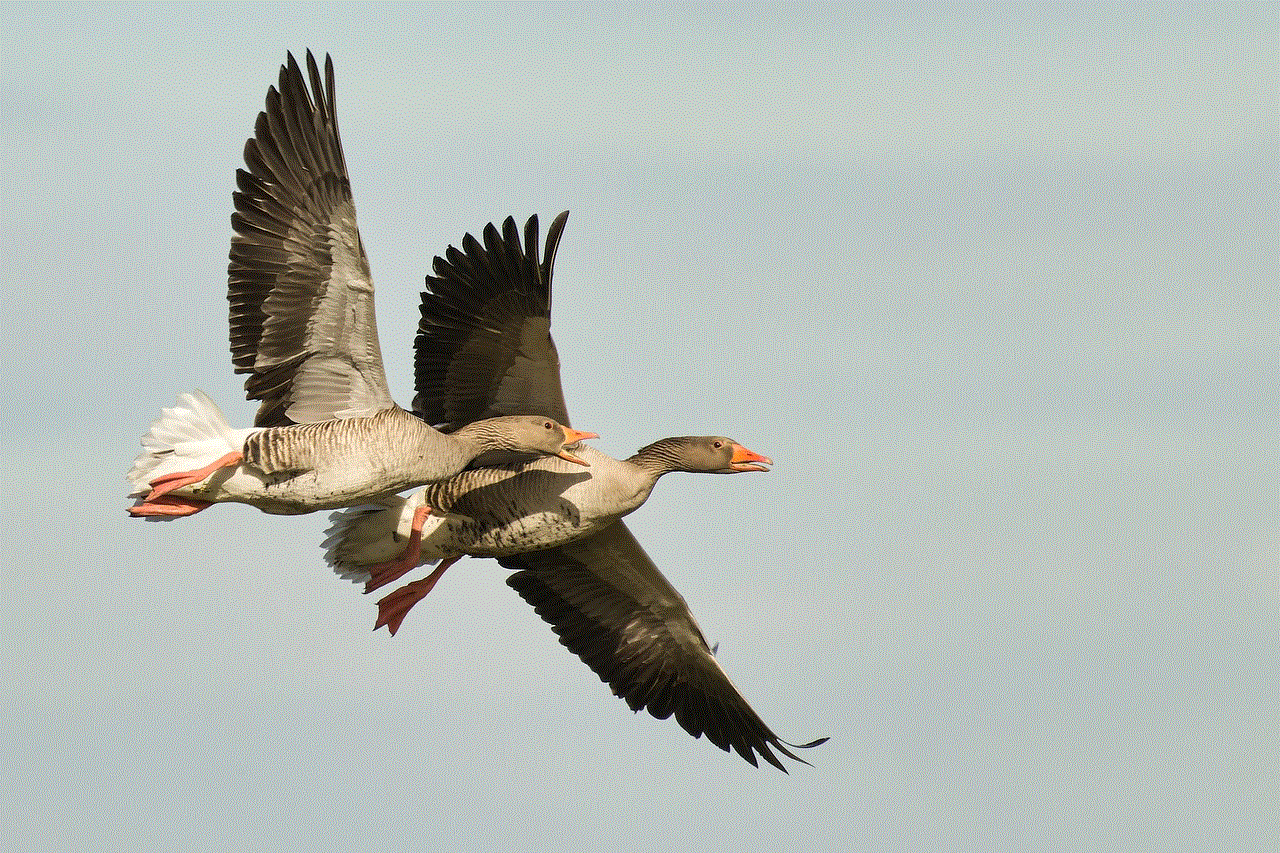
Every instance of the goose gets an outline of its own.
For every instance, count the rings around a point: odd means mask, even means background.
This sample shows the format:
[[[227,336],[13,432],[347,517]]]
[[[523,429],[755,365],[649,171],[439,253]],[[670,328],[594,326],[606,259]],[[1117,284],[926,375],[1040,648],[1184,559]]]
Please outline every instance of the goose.
[[[438,567],[426,578],[406,585],[380,600],[376,629],[385,625],[393,636],[410,609],[430,592],[447,568],[463,556],[504,557],[552,547],[592,534],[643,505],[661,476],[673,472],[733,473],[768,470],[773,461],[724,436],[683,436],[661,439],[621,461],[588,446],[577,451],[590,466],[589,473],[553,457],[471,470],[433,484],[406,498],[392,497],[379,506],[354,508],[334,514],[324,544],[326,560],[341,577],[365,584],[365,593],[380,589],[420,565],[439,561]]]
[[[659,477],[671,471],[730,473],[768,470],[773,461],[721,435],[665,438],[620,461],[588,446],[580,451],[590,467],[573,467],[550,457],[461,473],[380,507],[353,507],[334,514],[325,544],[327,559],[340,574],[373,590],[388,584],[422,562],[440,560],[431,576],[408,584],[380,601],[378,624],[394,634],[408,610],[431,590],[446,568],[463,555],[493,557],[514,573],[506,580],[601,679],[635,711],[645,708],[659,720],[673,716],[686,731],[758,766],[758,756],[786,772],[779,755],[808,764],[791,750],[814,747],[827,738],[800,745],[781,740],[756,714],[720,666],[684,599],[660,572],[620,518],[645,502]],[[415,342],[416,413],[449,431],[488,417],[538,410],[569,424],[560,378],[559,359],[550,331],[551,283],[555,255],[568,215],[566,210],[549,225],[542,261],[538,256],[538,218],[533,215],[525,224],[523,248],[514,218],[483,229],[483,244],[469,234],[435,261],[421,301],[421,318]],[[424,526],[424,507],[434,510]]]
[[[370,268],[360,238],[337,122],[333,66],[327,57],[323,82],[313,54],[306,55],[310,89],[291,53],[244,149],[246,169],[238,170],[229,270],[230,338],[234,372],[250,374],[245,383],[247,399],[261,401],[253,427],[234,430],[213,401],[200,391],[180,396],[142,438],[143,450],[128,474],[133,516],[162,521],[192,515],[217,502],[244,502],[272,514],[296,514],[378,501],[403,490],[457,474],[469,465],[545,454],[585,466],[569,448],[597,434],[574,430],[531,410],[477,421],[445,434],[394,403],[388,390],[376,328]]]

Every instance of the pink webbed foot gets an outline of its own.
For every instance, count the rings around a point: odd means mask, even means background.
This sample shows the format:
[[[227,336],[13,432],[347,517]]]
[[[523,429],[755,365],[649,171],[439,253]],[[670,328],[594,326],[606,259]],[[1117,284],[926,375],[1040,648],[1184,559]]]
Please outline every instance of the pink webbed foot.
[[[169,495],[164,495],[159,497],[149,497],[141,504],[128,508],[129,514],[135,517],[181,517],[193,515],[211,506],[211,502]]]
[[[196,470],[185,472],[176,472],[158,477],[148,483],[153,489],[146,499],[149,503],[175,490],[198,483],[205,479],[218,469],[237,465],[244,459],[241,451],[231,451],[208,465]]]
[[[397,632],[404,618],[411,609],[432,590],[447,568],[457,561],[459,556],[442,561],[432,574],[426,578],[407,584],[378,601],[379,613],[374,630],[386,625],[392,636]]]
[[[370,577],[366,584],[364,592],[369,593],[398,579],[408,572],[417,567],[421,554],[421,546],[422,528],[426,518],[431,512],[431,507],[423,505],[415,510],[411,524],[411,531],[405,551],[400,558],[368,567]]]

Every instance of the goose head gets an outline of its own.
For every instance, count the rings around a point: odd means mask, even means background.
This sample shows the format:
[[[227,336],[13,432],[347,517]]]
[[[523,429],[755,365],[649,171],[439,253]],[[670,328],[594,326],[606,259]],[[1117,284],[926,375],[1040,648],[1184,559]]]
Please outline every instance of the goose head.
[[[716,473],[727,474],[754,471],[768,471],[773,463],[770,458],[750,450],[733,440],[724,436],[684,436],[663,439],[643,448],[637,453],[637,457],[660,461],[666,470],[701,473]]]
[[[599,438],[596,433],[577,430],[561,424],[552,418],[539,416],[506,416],[491,419],[492,425],[510,445],[515,450],[553,456],[587,467],[588,462],[575,455],[568,449],[587,439]]]

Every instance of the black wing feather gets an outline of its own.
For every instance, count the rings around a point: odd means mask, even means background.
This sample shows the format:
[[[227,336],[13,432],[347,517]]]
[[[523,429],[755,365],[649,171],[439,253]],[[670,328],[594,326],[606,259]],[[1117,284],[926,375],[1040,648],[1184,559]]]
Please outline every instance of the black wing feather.
[[[499,559],[502,566],[517,570],[507,581],[557,633],[562,643],[581,658],[635,712],[645,707],[657,719],[675,718],[694,738],[704,735],[720,749],[736,752],[754,766],[758,756],[786,772],[776,753],[807,764],[788,748],[807,748],[825,742],[825,738],[798,746],[779,739],[751,708],[715,660],[684,601],[644,553],[620,520],[596,535],[557,548]]]
[[[559,215],[549,229],[544,260],[539,259],[537,216],[526,221],[523,244],[515,219],[508,217],[500,229],[491,223],[482,230],[483,242],[466,233],[459,249],[452,246],[435,259],[420,305],[421,318],[415,342],[415,412],[428,422],[449,430],[478,419],[500,415],[545,414],[569,424],[560,378],[559,358],[550,335],[551,275],[554,256],[568,212]]]

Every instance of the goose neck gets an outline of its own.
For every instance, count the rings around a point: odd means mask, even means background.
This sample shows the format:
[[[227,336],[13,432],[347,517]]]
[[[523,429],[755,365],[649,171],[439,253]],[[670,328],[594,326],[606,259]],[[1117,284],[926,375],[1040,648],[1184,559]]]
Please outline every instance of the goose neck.
[[[509,438],[497,426],[490,422],[482,420],[465,425],[447,436],[459,444],[479,454],[487,451],[503,449],[508,446]]]
[[[678,441],[671,439],[663,439],[644,447],[626,461],[631,464],[650,474],[654,480],[663,475],[675,471],[682,470],[683,460]]]

